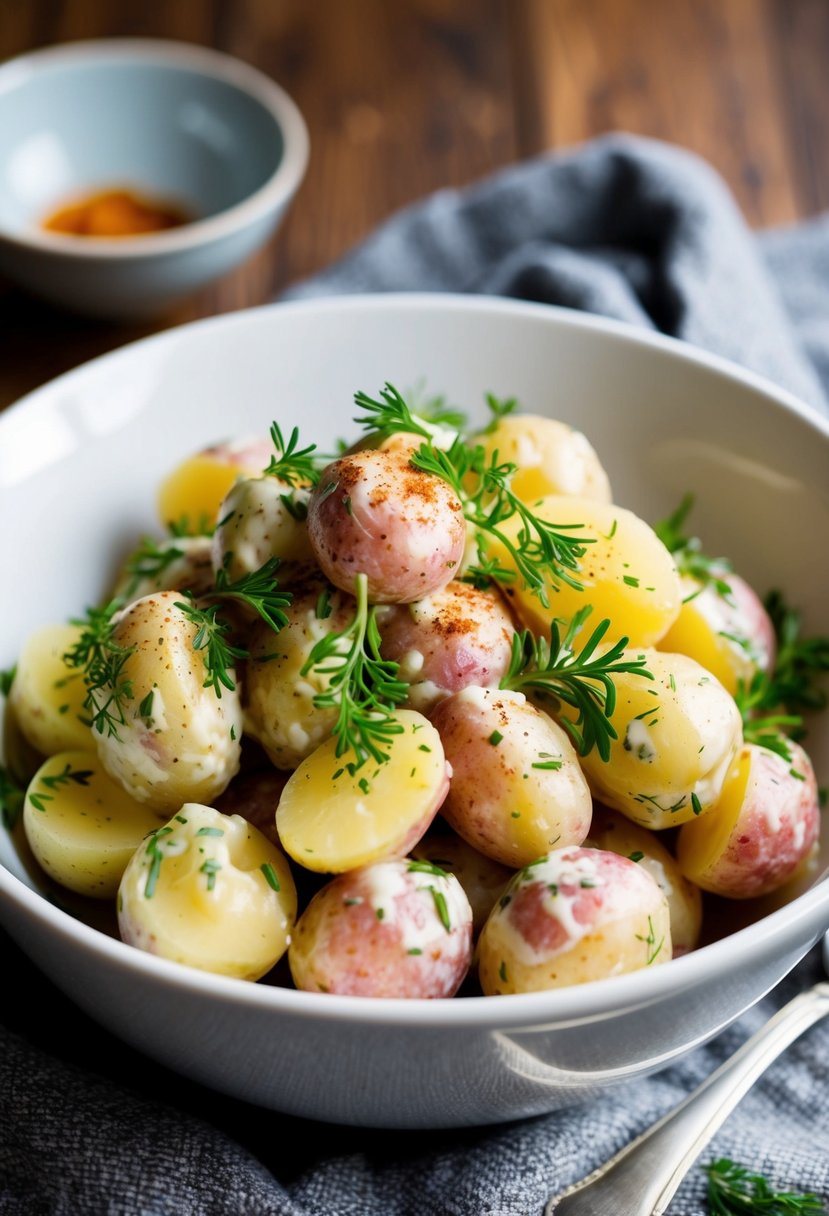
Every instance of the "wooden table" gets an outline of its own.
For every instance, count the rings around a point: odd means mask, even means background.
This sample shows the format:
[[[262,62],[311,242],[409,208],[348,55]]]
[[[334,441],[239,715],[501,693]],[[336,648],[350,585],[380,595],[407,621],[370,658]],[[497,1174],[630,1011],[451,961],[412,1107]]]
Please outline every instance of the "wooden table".
[[[133,0],[0,0],[0,60],[43,45],[81,38],[128,35],[176,38],[218,47],[270,73],[298,101],[310,128],[313,159],[287,222],[260,255],[177,313],[152,326],[118,327],[74,319],[45,308],[0,282],[0,408],[63,370],[148,332],[202,316],[258,304],[337,257],[394,210],[441,186],[463,185],[511,162],[619,128],[676,142],[706,157],[725,177],[752,226],[789,223],[829,204],[829,4],[824,0],[181,0],[170,4]]]

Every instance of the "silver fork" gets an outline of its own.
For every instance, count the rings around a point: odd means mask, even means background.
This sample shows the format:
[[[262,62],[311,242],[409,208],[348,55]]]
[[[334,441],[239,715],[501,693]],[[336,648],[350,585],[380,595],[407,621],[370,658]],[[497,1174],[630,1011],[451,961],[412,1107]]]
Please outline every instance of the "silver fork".
[[[662,1216],[686,1173],[735,1106],[780,1053],[812,1025],[829,1014],[829,983],[823,980],[791,1000],[698,1087],[686,1099],[590,1175],[549,1200],[543,1216],[634,1216]],[[823,938],[823,967],[829,975],[829,930]]]

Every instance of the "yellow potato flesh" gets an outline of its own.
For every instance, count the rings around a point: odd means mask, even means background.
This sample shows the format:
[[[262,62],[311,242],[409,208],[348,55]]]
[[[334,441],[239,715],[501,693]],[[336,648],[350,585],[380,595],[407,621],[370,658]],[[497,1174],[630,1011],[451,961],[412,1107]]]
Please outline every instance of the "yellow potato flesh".
[[[163,526],[186,519],[191,530],[195,531],[201,528],[212,528],[218,517],[221,504],[226,494],[240,477],[261,475],[261,468],[248,468],[207,453],[199,453],[183,461],[162,482],[158,491],[158,511]]]
[[[718,861],[725,850],[743,807],[751,769],[751,751],[743,748],[730,770],[715,808],[710,813],[684,825],[679,837],[677,847],[677,860],[682,873],[689,879],[704,887],[707,873]]]
[[[523,501],[530,504],[542,497],[550,495],[576,495],[604,502],[612,500],[608,478],[593,448],[582,434],[560,421],[534,415],[512,414],[499,419],[492,431],[476,437],[475,442],[483,446],[489,458],[497,451],[499,463],[512,463],[518,467],[511,480],[511,489]]]
[[[58,883],[80,894],[100,898],[110,898],[115,895],[124,870],[142,839],[159,824],[158,817],[133,799],[107,775],[94,751],[73,751],[60,753],[47,759],[32,779],[25,798],[23,818],[25,832],[34,856],[43,869]]]
[[[711,583],[701,588],[697,580],[682,578],[684,603],[676,620],[658,644],[661,650],[685,654],[693,658],[714,675],[733,696],[741,680],[748,685],[757,669],[769,666],[764,658],[762,646],[748,635],[745,617],[738,604],[728,602]]]
[[[607,618],[611,623],[605,640],[610,643],[626,636],[631,646],[651,646],[662,637],[679,612],[681,599],[680,579],[670,553],[647,524],[631,512],[617,506],[569,496],[548,496],[531,505],[534,513],[547,522],[566,526],[569,535],[589,541],[575,576],[581,588],[548,582],[549,607],[518,579],[507,589],[510,599],[523,624],[537,634],[548,635],[554,619],[569,621],[587,604],[593,608],[587,627],[594,627]],[[516,569],[516,563],[502,542],[487,539],[487,555],[494,556],[507,568]],[[505,535],[517,546],[522,525],[515,516],[501,526]]]
[[[687,822],[711,808],[719,797],[726,772],[742,740],[740,715],[733,700],[712,676],[688,657],[644,651],[647,668],[655,678],[651,681],[635,674],[621,673],[614,680],[618,700],[610,720],[618,736],[610,743],[610,759],[604,763],[595,748],[581,761],[592,789],[602,801],[643,826],[658,830]],[[575,711],[564,705],[561,712],[572,719]]]
[[[388,760],[378,765],[369,761],[352,773],[348,771],[349,754],[337,758],[333,737],[317,748],[293,773],[281,796],[276,815],[277,830],[285,851],[305,868],[320,872],[337,873],[406,853],[426,829],[446,784],[446,762],[438,733],[425,717],[415,711],[399,710],[394,717],[403,727],[403,732],[393,737]]]
[[[85,708],[86,686],[81,671],[66,666],[63,657],[76,643],[80,634],[79,626],[57,624],[41,628],[29,637],[20,653],[9,699],[18,727],[31,746],[44,756],[67,750],[88,748],[91,744],[90,727],[82,719],[89,719]]]
[[[240,816],[227,816],[204,805],[185,803],[174,817],[135,852],[120,884],[118,913],[122,936],[128,943],[154,954],[212,972],[254,981],[266,973],[285,952],[296,918],[297,902],[295,886],[286,857],[260,832]]]

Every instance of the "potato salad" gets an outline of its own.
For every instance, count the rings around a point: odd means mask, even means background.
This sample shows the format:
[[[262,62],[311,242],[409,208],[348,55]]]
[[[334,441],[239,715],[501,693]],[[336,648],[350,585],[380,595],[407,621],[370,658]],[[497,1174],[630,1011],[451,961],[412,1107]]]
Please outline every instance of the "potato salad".
[[[607,474],[589,440],[571,427],[489,396],[489,422],[474,428],[439,399],[418,407],[389,383],[375,396],[355,394],[354,436],[327,453],[299,431],[272,424],[269,437],[237,437],[190,454],[159,487],[159,530],[136,543],[112,578],[109,600],[31,634],[1,685],[7,697],[0,793],[6,821],[50,880],[85,899],[112,900],[122,941],[177,963],[254,982],[262,979],[319,994],[422,999],[513,994],[577,984],[661,966],[718,935],[720,900],[754,901],[808,875],[819,833],[819,798],[801,715],[826,701],[816,680],[829,666],[829,639],[801,639],[796,615],[776,592],[764,600],[724,559],[708,557],[689,530],[690,496],[662,522],[644,520],[615,499]]]

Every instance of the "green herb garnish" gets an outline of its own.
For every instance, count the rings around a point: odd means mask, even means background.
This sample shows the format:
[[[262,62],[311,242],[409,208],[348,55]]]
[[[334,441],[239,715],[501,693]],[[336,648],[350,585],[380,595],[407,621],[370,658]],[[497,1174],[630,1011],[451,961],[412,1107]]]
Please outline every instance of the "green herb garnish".
[[[318,459],[313,455],[317,449],[315,444],[311,444],[304,448],[299,448],[299,429],[294,427],[286,444],[280,426],[274,421],[271,426],[270,433],[275,450],[268,466],[264,471],[265,475],[274,476],[284,483],[293,487],[305,485],[316,485],[319,475]]]
[[[595,654],[611,623],[606,619],[599,624],[579,651],[574,648],[575,639],[593,609],[587,604],[573,618],[563,636],[556,621],[552,624],[549,642],[536,636],[528,629],[514,635],[511,664],[499,687],[514,690],[534,689],[550,695],[578,710],[575,723],[562,718],[562,725],[572,737],[580,754],[587,755],[595,746],[603,762],[609,759],[611,741],[619,737],[610,720],[615,709],[616,691],[613,676],[624,673],[635,674],[645,679],[653,679],[652,673],[647,669],[644,654],[631,659],[623,655],[628,638],[622,638],[603,653]]]
[[[324,635],[313,647],[301,671],[303,677],[313,672],[328,679],[328,687],[313,698],[317,707],[337,709],[337,718],[333,731],[336,742],[335,754],[338,758],[350,752],[354,762],[345,766],[351,774],[370,758],[379,763],[387,760],[393,736],[402,733],[404,727],[393,718],[394,708],[408,696],[409,685],[398,679],[398,664],[383,659],[380,654],[380,639],[375,606],[368,606],[368,579],[363,573],[355,577],[356,612],[352,620],[343,630]]]
[[[817,1195],[810,1193],[776,1191],[765,1176],[752,1172],[724,1157],[703,1167],[708,1179],[706,1197],[710,1216],[811,1216],[826,1216],[826,1210],[822,1201]]]
[[[135,649],[134,645],[126,647],[114,642],[115,616],[122,605],[120,600],[114,599],[102,608],[89,608],[85,618],[73,619],[71,623],[81,628],[80,636],[72,648],[63,655],[63,661],[69,668],[82,670],[87,690],[83,707],[90,713],[90,726],[99,733],[118,738],[117,729],[126,723],[125,706],[134,697],[133,682],[124,673],[125,664]]]

